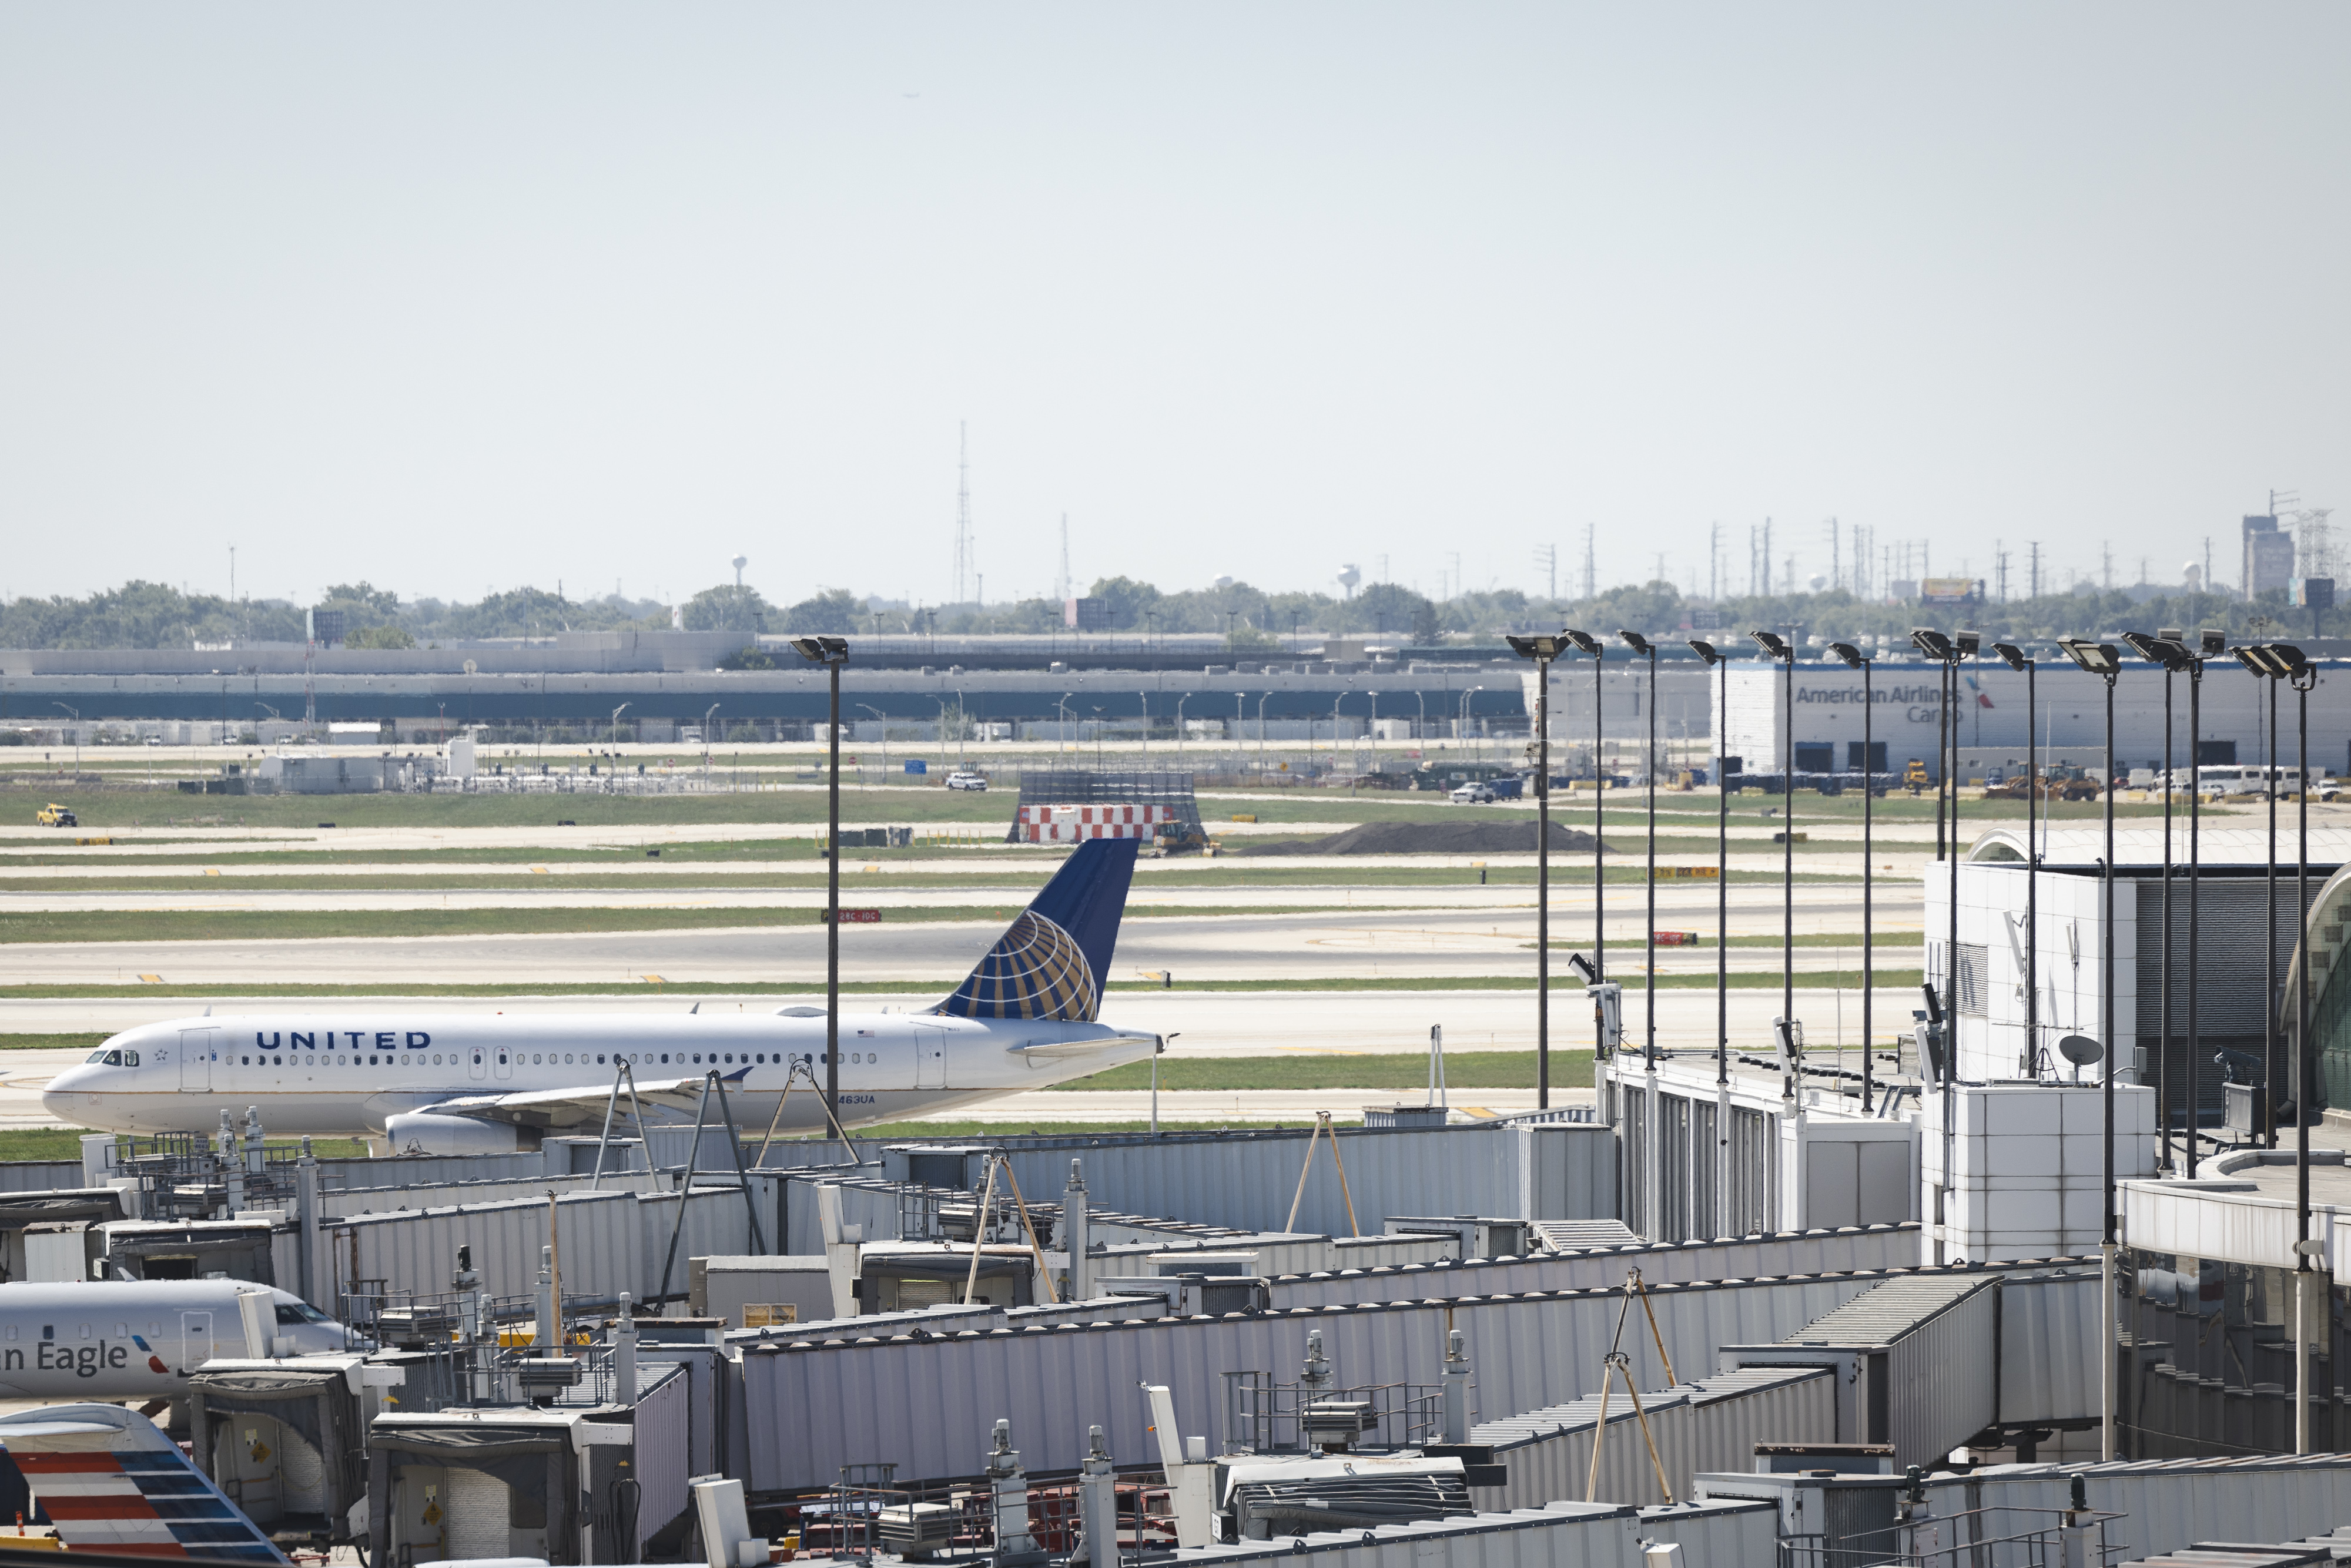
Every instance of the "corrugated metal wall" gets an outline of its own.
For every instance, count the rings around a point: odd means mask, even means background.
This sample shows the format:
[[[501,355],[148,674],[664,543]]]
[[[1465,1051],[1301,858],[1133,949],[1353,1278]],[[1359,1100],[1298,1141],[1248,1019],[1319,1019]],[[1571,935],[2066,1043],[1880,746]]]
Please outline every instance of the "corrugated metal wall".
[[[1751,1469],[1755,1442],[1836,1442],[1836,1399],[1832,1373],[1824,1369],[1746,1369],[1641,1396],[1666,1477],[1677,1500],[1687,1501],[1698,1473]],[[1494,1446],[1494,1458],[1509,1469],[1505,1486],[1472,1491],[1480,1509],[1533,1508],[1558,1498],[1583,1499],[1592,1477],[1592,1448],[1601,1401],[1592,1396],[1473,1428],[1471,1442]],[[1627,1392],[1619,1385],[1609,1402],[1607,1439],[1602,1444],[1597,1500],[1647,1506],[1663,1502],[1649,1450]]]
[[[1646,1543],[1678,1543],[1684,1568],[1750,1568],[1774,1561],[1777,1514],[1771,1503],[1723,1504],[1639,1514],[1632,1509],[1562,1502],[1536,1511],[1311,1534],[1199,1550],[1186,1556],[1207,1568],[1274,1568],[1309,1558],[1320,1568],[1642,1568]]]
[[[1482,1295],[1619,1286],[1635,1268],[1650,1285],[1707,1280],[1775,1278],[1791,1275],[1903,1268],[1917,1261],[1917,1225],[1875,1227],[1731,1240],[1636,1246],[1568,1253],[1374,1270],[1360,1274],[1280,1280],[1275,1286],[1274,1303],[1282,1306],[1318,1306],[1363,1301]]]
[[[634,1561],[643,1561],[643,1542],[663,1529],[688,1505],[687,1463],[690,1451],[688,1377],[680,1367],[639,1396],[632,1417],[635,1437],[632,1467],[640,1487]]]
[[[1998,1416],[2003,1424],[2079,1419],[2099,1413],[2101,1396],[2099,1298],[2103,1281],[2095,1266],[2084,1270],[2037,1278],[2010,1277],[2001,1286],[2000,1374]]]
[[[324,1239],[332,1249],[334,1276],[345,1290],[354,1279],[386,1281],[390,1289],[434,1293],[448,1291],[459,1245],[468,1245],[485,1292],[494,1296],[528,1296],[536,1291],[542,1247],[548,1244],[548,1204],[539,1199],[353,1218]],[[601,1295],[645,1291],[645,1229],[634,1194],[569,1194],[560,1198],[563,1287],[567,1294]]]
[[[1596,1392],[1602,1357],[1614,1339],[1622,1293],[1595,1291],[1414,1303],[1369,1304],[1211,1320],[1206,1318],[748,1351],[743,1365],[749,1416],[750,1484],[761,1491],[826,1484],[843,1463],[896,1460],[902,1481],[967,1474],[994,1419],[1011,1417],[1015,1440],[1036,1469],[1074,1468],[1088,1424],[1102,1425],[1119,1458],[1146,1454],[1139,1383],[1170,1385],[1185,1430],[1222,1445],[1222,1372],[1257,1369],[1286,1381],[1295,1376],[1309,1329],[1322,1329],[1340,1384],[1439,1383],[1446,1327],[1463,1329],[1477,1372],[1475,1416],[1489,1420]],[[1829,1277],[1662,1286],[1650,1293],[1667,1345],[1698,1366],[1720,1344],[1776,1342],[1879,1282],[1886,1275],[1865,1273]],[[1640,1386],[1661,1386],[1667,1379],[1646,1336],[1627,1336],[1625,1347]]]
[[[1888,1412],[1897,1466],[1933,1463],[1994,1421],[1999,1381],[1992,1375],[2000,1313],[2000,1287],[1996,1284],[1970,1295],[1899,1336],[1888,1348]]]

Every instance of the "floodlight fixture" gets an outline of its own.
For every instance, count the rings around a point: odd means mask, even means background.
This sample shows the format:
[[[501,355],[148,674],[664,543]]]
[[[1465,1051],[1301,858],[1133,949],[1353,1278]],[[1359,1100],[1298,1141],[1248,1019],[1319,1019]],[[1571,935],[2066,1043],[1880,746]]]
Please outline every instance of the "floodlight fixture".
[[[1656,649],[1641,634],[1633,631],[1620,629],[1616,635],[1635,654],[1653,655]]]
[[[2032,662],[2016,644],[2004,642],[1993,643],[1993,650],[2013,671],[2023,672]]]
[[[1759,630],[1750,632],[1750,638],[1769,658],[1792,663],[1795,650],[1782,638],[1776,633],[1767,631]]]
[[[2152,636],[2140,632],[2126,632],[2122,634],[2124,641],[2145,660],[2174,672],[2185,667],[2189,660],[2186,651],[2174,638],[2159,635]]]
[[[1856,646],[1849,643],[1837,642],[1828,644],[1828,652],[1851,668],[1860,669],[1868,661]]]
[[[2265,644],[2269,655],[2273,660],[2280,662],[2285,674],[2299,676],[2310,668],[2310,662],[2303,651],[2297,646],[2282,643]]]
[[[1951,657],[1953,650],[1951,640],[1939,632],[1929,628],[1914,628],[1910,639],[1914,646],[1928,658],[1938,662],[1946,662]]]
[[[2255,676],[2273,678],[2283,673],[2282,668],[2273,667],[2271,661],[2271,651],[2267,644],[2241,644],[2230,651],[2241,664]]]
[[[1595,658],[1601,657],[1604,647],[1599,640],[1589,632],[1574,629],[1563,629],[1561,635],[1565,638],[1580,651]]]
[[[2199,632],[2199,638],[2201,653],[2207,657],[2216,656],[2225,651],[2227,644],[2225,630],[2206,627]]]
[[[1980,635],[1974,628],[1961,628],[1955,633],[1954,643],[1956,652],[1959,657],[1973,657],[1980,647]]]
[[[1723,662],[1726,656],[1710,643],[1703,640],[1690,639],[1687,644],[1710,667]]]
[[[2110,679],[2120,672],[2120,653],[2111,644],[2081,638],[2060,638],[2058,642],[2060,648],[2085,672]]]
[[[790,645],[802,656],[813,664],[823,664],[845,662],[849,650],[846,639],[839,636],[822,635],[793,639]]]
[[[1562,636],[1552,634],[1510,635],[1505,639],[1519,656],[1540,661],[1554,660],[1564,652]]]

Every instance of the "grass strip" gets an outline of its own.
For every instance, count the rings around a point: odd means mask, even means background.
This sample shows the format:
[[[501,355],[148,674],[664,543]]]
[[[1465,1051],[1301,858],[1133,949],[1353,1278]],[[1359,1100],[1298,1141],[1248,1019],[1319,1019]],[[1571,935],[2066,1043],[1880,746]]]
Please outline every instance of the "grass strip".
[[[0,1130],[0,1161],[29,1161],[79,1160],[81,1154],[80,1139],[92,1130],[62,1126],[58,1128],[18,1128]],[[353,1158],[364,1156],[368,1151],[360,1140],[339,1138],[318,1138],[311,1140],[312,1154],[322,1158]]]
[[[110,1035],[105,1032],[71,1031],[62,1032],[0,1032],[0,1051],[72,1050],[87,1052],[99,1047]]]
[[[1426,1058],[1412,1053],[1335,1053],[1275,1057],[1163,1057],[1158,1063],[1158,1087],[1163,1091],[1304,1091],[1334,1089],[1403,1090],[1426,1087],[1428,1074]],[[1444,1058],[1445,1079],[1449,1090],[1536,1087],[1536,1053],[1530,1051],[1448,1051]],[[1133,1091],[1151,1088],[1151,1062],[1132,1063],[1053,1087],[1058,1091]],[[1552,1051],[1553,1085],[1583,1088],[1593,1085],[1593,1054],[1589,1051]]]

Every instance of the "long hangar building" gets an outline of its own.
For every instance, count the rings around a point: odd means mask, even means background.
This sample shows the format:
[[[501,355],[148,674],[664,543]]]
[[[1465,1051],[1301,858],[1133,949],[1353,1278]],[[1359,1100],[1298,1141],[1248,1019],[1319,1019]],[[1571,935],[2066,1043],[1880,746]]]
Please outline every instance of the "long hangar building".
[[[308,667],[298,646],[218,650],[0,650],[0,727],[180,721],[227,739],[264,720],[301,715],[308,687],[319,723],[601,728],[623,703],[631,725],[699,725],[715,706],[721,728],[748,722],[777,738],[799,738],[826,717],[827,685],[776,636],[756,640],[773,669],[718,669],[747,639],[723,632],[569,633],[548,641],[406,650],[320,649]],[[1251,740],[1262,723],[1356,737],[1376,725],[1384,740],[1529,732],[1536,696],[1534,666],[1489,644],[1395,648],[1307,637],[1294,650],[1232,652],[1219,637],[856,637],[843,683],[844,717],[925,722],[953,707],[975,722],[1141,725]],[[1605,749],[1623,763],[1652,731],[1670,748],[1738,758],[1748,773],[1778,771],[1791,713],[1784,669],[1751,656],[1742,639],[1723,644],[1736,658],[1719,678],[1677,643],[1662,646],[1653,696],[1646,662],[1612,651],[1598,685]],[[1793,737],[1798,772],[1855,771],[1863,765],[1863,676],[1809,646],[1794,670]],[[2026,679],[1989,656],[1962,666],[1960,739],[1963,772],[1976,778],[2024,764]],[[1889,646],[1873,672],[1875,765],[1897,769],[1911,757],[1935,767],[1940,671]],[[2103,688],[2043,643],[2032,729],[2054,762],[2095,768],[2105,734]],[[2258,762],[2267,754],[2267,698],[2256,681],[2225,655],[2210,663],[2202,688],[2203,760],[2209,765]],[[2116,752],[2123,767],[2146,767],[2163,756],[2165,675],[2131,658],[2116,685]],[[1590,662],[1572,657],[1552,667],[1552,732],[1569,768],[1590,754],[1595,692]],[[2310,701],[2313,767],[2351,766],[2351,689],[2329,662]],[[2187,763],[2189,678],[2173,676],[2173,758]],[[2283,760],[2291,761],[2293,696],[2283,695]]]

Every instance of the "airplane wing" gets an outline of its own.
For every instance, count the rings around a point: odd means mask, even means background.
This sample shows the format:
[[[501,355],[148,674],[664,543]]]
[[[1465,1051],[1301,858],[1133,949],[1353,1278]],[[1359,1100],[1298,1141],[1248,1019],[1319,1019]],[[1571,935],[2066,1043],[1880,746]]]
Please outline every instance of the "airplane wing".
[[[415,1107],[418,1113],[465,1116],[555,1132],[600,1125],[611,1099],[611,1084],[457,1097]],[[701,1098],[703,1078],[640,1081],[636,1087],[636,1102],[650,1107],[656,1105],[691,1114]],[[620,1113],[626,1114],[631,1104],[625,1091],[619,1100]],[[739,1083],[740,1072],[726,1078],[730,1084]]]
[[[283,1566],[288,1560],[146,1416],[117,1406],[65,1405],[37,1408],[0,1418],[0,1439],[68,1549],[165,1557],[191,1557]]]

